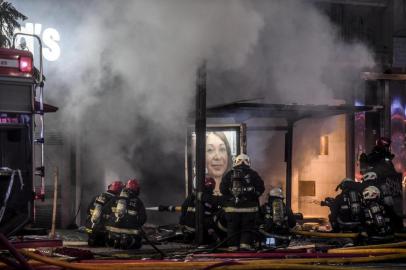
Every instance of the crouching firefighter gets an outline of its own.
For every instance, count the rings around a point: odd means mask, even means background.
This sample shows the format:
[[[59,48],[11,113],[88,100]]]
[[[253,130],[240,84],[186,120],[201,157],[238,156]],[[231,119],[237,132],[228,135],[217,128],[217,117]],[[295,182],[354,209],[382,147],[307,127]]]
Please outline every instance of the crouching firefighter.
[[[359,232],[363,215],[361,204],[360,184],[349,178],[346,178],[336,187],[336,191],[341,190],[341,193],[334,198],[328,198],[320,204],[323,206],[328,206],[330,209],[329,221],[330,221],[332,228],[334,232]]]
[[[285,246],[289,245],[290,239],[290,231],[296,224],[296,219],[291,209],[286,207],[284,200],[283,192],[281,188],[273,188],[269,193],[268,201],[263,205],[261,207],[261,213],[262,223],[260,226],[260,232],[264,235],[265,239],[265,245],[278,246],[284,245]]]
[[[106,233],[105,226],[106,222],[108,219],[109,205],[120,193],[124,186],[121,181],[113,181],[108,187],[107,191],[93,198],[89,206],[87,211],[87,215],[85,227],[88,234],[88,246],[105,246],[105,237]]]
[[[385,215],[390,219],[391,228],[395,231],[401,231],[403,227],[403,222],[402,218],[399,214],[403,209],[396,209],[399,208],[399,203],[394,203],[394,197],[398,196],[397,194],[403,190],[401,186],[396,187],[397,185],[393,186],[391,185],[392,179],[389,177],[387,177],[380,175],[374,171],[370,171],[363,175],[363,189],[369,186],[374,186],[378,188],[380,192],[380,198],[379,203],[384,206],[385,211]]]
[[[205,179],[202,197],[203,208],[204,214],[203,220],[204,240],[204,244],[213,244],[219,242],[220,239],[218,238],[215,226],[214,219],[214,215],[220,208],[220,197],[213,194],[216,184],[215,180],[211,177],[206,176]],[[193,191],[186,199],[183,203],[181,209],[181,215],[179,223],[181,226],[185,241],[190,242],[194,240],[195,234],[195,216],[196,208],[195,210],[196,190],[196,183],[194,180],[193,187]]]
[[[239,154],[234,160],[233,169],[224,176],[220,185],[220,190],[224,197],[224,204],[223,208],[226,216],[227,224],[227,235],[229,239],[228,245],[230,251],[241,249],[249,250],[253,249],[253,241],[259,234],[256,224],[259,214],[259,198],[264,191],[264,182],[255,170],[250,168],[251,163],[249,157],[244,154]]]
[[[142,237],[141,226],[145,223],[147,218],[145,208],[139,197],[140,188],[139,183],[136,179],[129,179],[125,187],[121,192],[119,197],[112,203],[110,219],[106,227],[107,233],[107,244],[115,248],[124,249],[139,249],[142,245]]]
[[[372,185],[365,188],[362,192],[363,202],[364,218],[364,222],[365,232],[367,233],[368,237],[371,242],[390,240],[393,238],[391,225],[390,224],[390,219],[387,215],[385,211],[385,207],[381,201],[381,192],[376,186],[372,186]]]

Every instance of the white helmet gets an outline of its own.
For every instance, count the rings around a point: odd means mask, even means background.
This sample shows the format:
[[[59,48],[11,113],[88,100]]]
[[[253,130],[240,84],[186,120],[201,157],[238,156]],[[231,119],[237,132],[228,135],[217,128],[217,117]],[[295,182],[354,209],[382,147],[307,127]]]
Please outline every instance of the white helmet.
[[[367,200],[371,200],[379,198],[380,194],[380,190],[376,187],[374,186],[370,186],[366,188],[365,188],[362,193],[364,199]]]
[[[235,167],[239,165],[244,164],[248,166],[251,166],[250,159],[248,155],[244,154],[241,154],[237,156],[238,157],[233,158],[233,167]]]
[[[364,174],[363,175],[363,181],[376,180],[377,178],[377,174],[374,172],[368,172]]]
[[[269,195],[271,197],[275,197],[283,199],[284,197],[283,192],[281,188],[274,188],[270,190]]]

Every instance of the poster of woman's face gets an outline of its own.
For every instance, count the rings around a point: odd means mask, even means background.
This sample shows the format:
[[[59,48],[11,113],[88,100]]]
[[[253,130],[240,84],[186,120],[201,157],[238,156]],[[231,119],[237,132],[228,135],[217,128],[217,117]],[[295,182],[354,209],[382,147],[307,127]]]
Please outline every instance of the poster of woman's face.
[[[213,177],[216,181],[216,191],[222,176],[231,168],[230,164],[232,160],[231,155],[231,151],[228,140],[223,132],[209,132],[206,138],[206,161],[207,175]]]
[[[225,173],[232,169],[232,158],[237,155],[238,147],[237,143],[238,139],[236,130],[225,130],[223,131],[210,131],[206,132],[206,174],[211,177],[215,179],[216,183],[215,193],[219,193],[219,187],[222,178]],[[193,145],[195,145],[195,133],[193,138],[194,142]]]

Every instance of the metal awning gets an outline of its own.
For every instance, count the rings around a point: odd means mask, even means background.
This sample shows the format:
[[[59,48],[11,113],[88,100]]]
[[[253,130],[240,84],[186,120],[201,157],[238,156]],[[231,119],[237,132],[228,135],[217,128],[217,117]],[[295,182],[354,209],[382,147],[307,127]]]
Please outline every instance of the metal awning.
[[[384,107],[378,105],[364,106],[340,105],[335,106],[327,105],[310,105],[288,104],[272,104],[258,103],[237,102],[214,106],[206,109],[206,118],[232,118],[244,121],[253,118],[273,118],[284,119],[286,122],[286,127],[282,126],[273,127],[262,129],[263,130],[285,131],[285,151],[286,173],[286,204],[291,209],[292,179],[293,170],[292,166],[293,144],[293,129],[294,123],[302,119],[309,118],[317,118],[326,117],[343,114],[352,114],[357,112],[372,111],[376,111],[381,109]]]
[[[206,115],[209,118],[219,118],[234,117],[242,118],[240,117],[255,118],[282,118],[291,121],[297,121],[306,118],[332,116],[342,114],[366,111],[375,111],[382,108],[382,106],[362,106],[340,105],[335,106],[327,105],[310,105],[288,104],[277,104],[255,103],[238,102],[219,105],[207,108]]]

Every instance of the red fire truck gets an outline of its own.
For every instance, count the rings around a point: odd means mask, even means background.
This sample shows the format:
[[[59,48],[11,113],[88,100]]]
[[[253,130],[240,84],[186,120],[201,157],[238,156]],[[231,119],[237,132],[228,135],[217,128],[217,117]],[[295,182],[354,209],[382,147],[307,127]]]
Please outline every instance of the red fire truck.
[[[7,236],[14,234],[33,220],[34,204],[35,199],[44,199],[45,188],[44,173],[44,112],[55,112],[57,108],[43,104],[43,91],[44,81],[42,73],[42,60],[40,60],[40,70],[35,69],[33,61],[33,55],[30,51],[11,48],[0,48],[0,232]],[[35,190],[36,183],[40,188]]]

